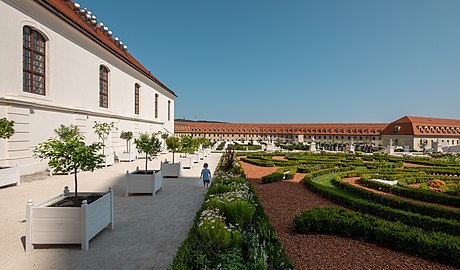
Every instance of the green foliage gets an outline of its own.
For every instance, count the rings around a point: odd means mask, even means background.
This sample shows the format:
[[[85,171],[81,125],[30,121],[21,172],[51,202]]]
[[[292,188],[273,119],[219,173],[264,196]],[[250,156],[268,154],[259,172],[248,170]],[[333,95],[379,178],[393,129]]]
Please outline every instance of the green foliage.
[[[181,148],[181,152],[186,153],[193,153],[198,150],[198,149],[200,145],[200,140],[198,139],[192,138],[192,136],[184,135],[185,136],[181,136],[180,141],[182,146]]]
[[[277,182],[283,180],[293,179],[297,171],[297,168],[295,167],[285,167],[287,168],[282,168],[277,170],[273,173],[262,177],[262,181],[264,184],[268,183]]]
[[[425,204],[423,203],[407,201],[399,199],[378,194],[368,190],[363,189],[341,181],[333,180],[333,184],[342,189],[352,193],[367,200],[368,200],[390,207],[399,209],[410,212],[433,217],[436,218],[441,218],[455,220],[460,221],[460,210],[443,208],[443,207]]]
[[[216,150],[220,151],[224,149],[222,148],[224,148],[226,143],[225,142],[221,142],[216,149]]]
[[[93,126],[94,132],[94,133],[98,135],[99,139],[103,140],[102,141],[103,149],[102,147],[103,153],[104,155],[105,153],[105,141],[108,137],[111,131],[115,126],[115,123],[113,122],[109,123],[103,122],[99,122],[95,121],[95,125]]]
[[[381,190],[381,191],[401,196],[434,203],[449,205],[460,207],[460,197],[456,197],[440,193],[436,193],[429,190],[402,187],[398,186],[394,186],[382,183],[368,179],[362,177],[359,183],[370,188],[375,189]]]
[[[129,142],[133,137],[133,133],[130,131],[122,131],[120,135],[120,138],[124,140],[126,140],[126,152],[129,153],[130,151],[129,146]]]
[[[83,140],[84,138],[82,134],[80,134],[78,127],[74,125],[66,126],[61,124],[59,128],[55,129],[54,131],[57,135],[60,140],[65,141],[74,139],[79,140]]]
[[[211,143],[209,139],[205,138],[201,138],[200,141],[201,144],[204,149],[205,147],[205,149],[210,147],[211,145]]]
[[[415,213],[405,211],[386,206],[357,197],[340,189],[336,189],[314,182],[315,176],[309,174],[304,177],[307,188],[320,195],[338,204],[350,209],[364,213],[367,213],[391,221],[399,221],[411,226],[419,227],[427,231],[438,231],[460,236],[460,222],[441,218],[435,218]],[[343,173],[334,180],[334,182],[340,181],[341,177],[353,177],[360,174],[358,172],[353,171]]]
[[[295,230],[301,233],[316,232],[326,234],[331,234],[359,239],[386,246],[398,250],[411,253],[426,258],[440,260],[455,266],[460,266],[460,238],[443,233],[434,232],[430,233],[424,231],[416,227],[411,227],[398,222],[390,222],[368,215],[342,209],[317,208],[306,212],[294,218]]]
[[[231,174],[218,169],[205,197],[205,202],[197,214],[194,224],[188,236],[179,249],[172,263],[172,269],[266,269],[279,269],[279,265],[284,265],[284,269],[292,269],[292,265],[288,261],[282,247],[277,238],[274,230],[270,225],[257,198],[253,192],[248,181],[243,178],[244,174],[235,173],[235,168],[241,168],[238,162],[234,160]],[[224,156],[217,168],[224,168]]]
[[[156,134],[151,134],[150,137],[147,133],[144,133],[140,134],[139,138],[135,139],[134,142],[139,153],[145,153],[146,161],[145,167],[145,171],[147,171],[148,160],[152,160],[160,153],[161,149],[161,143]]]
[[[16,123],[12,120],[9,120],[5,118],[1,118],[3,119],[0,119],[0,139],[9,139],[14,133],[15,132],[14,127],[14,123]]]
[[[77,176],[78,170],[87,171],[93,171],[102,161],[102,155],[98,154],[102,146],[101,143],[94,143],[90,145],[86,145],[84,141],[84,137],[80,135],[76,136],[64,136],[63,139],[50,139],[47,141],[39,144],[34,150],[34,155],[39,158],[44,159],[49,159],[48,164],[49,166],[59,172],[74,172],[75,185],[76,201],[77,199],[78,187]],[[73,130],[72,126],[56,130]]]

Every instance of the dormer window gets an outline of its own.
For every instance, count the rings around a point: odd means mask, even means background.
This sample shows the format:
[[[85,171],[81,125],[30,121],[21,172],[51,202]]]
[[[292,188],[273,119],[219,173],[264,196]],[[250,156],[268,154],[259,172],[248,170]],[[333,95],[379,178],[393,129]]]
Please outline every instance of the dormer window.
[[[401,126],[395,126],[394,129],[394,133],[399,133],[399,132],[401,128]]]

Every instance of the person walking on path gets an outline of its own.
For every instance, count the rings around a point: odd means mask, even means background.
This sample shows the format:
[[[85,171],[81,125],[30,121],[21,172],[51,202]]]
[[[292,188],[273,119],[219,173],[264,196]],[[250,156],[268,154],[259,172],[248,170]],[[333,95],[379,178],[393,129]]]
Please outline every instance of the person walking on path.
[[[208,164],[206,163],[204,163],[200,178],[202,178],[203,182],[203,184],[204,188],[208,188],[211,178],[211,172],[208,168]]]

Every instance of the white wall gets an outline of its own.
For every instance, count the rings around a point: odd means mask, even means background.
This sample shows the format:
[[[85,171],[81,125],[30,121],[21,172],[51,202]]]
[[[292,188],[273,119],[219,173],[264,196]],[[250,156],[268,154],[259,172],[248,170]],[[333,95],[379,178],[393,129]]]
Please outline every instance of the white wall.
[[[28,0],[0,0],[0,31],[2,35],[0,42],[0,75],[0,116],[14,120],[16,133],[8,140],[0,140],[0,166],[20,164],[22,168],[21,174],[33,172],[44,166],[32,157],[32,150],[39,143],[55,135],[52,131],[61,124],[77,124],[89,142],[98,141],[92,130],[95,121],[114,122],[118,130],[113,131],[106,145],[116,151],[123,151],[125,142],[118,137],[121,131],[132,130],[136,136],[141,132],[174,131],[174,95],[130,66],[59,18],[32,1]],[[43,34],[48,40],[46,44],[46,96],[22,92],[22,34],[24,25],[31,26]],[[109,69],[109,108],[99,108],[99,67],[102,63]],[[134,83],[140,84],[140,115],[134,114]],[[159,118],[154,117],[154,95],[159,93]],[[167,120],[167,111],[168,101],[171,101],[171,118]]]

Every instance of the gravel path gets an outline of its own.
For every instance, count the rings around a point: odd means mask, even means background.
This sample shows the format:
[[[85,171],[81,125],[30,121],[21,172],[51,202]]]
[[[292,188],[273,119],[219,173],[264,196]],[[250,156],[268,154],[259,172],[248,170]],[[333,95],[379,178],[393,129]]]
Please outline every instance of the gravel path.
[[[303,177],[299,174],[292,180],[266,184],[261,183],[261,177],[274,172],[274,168],[259,167],[247,163],[241,162],[245,172],[262,204],[288,256],[297,269],[426,269],[456,269],[451,267],[380,247],[372,244],[355,240],[333,236],[314,234],[303,235],[294,233],[292,221],[294,216],[306,210],[321,207],[341,207],[308,190],[301,181]]]

